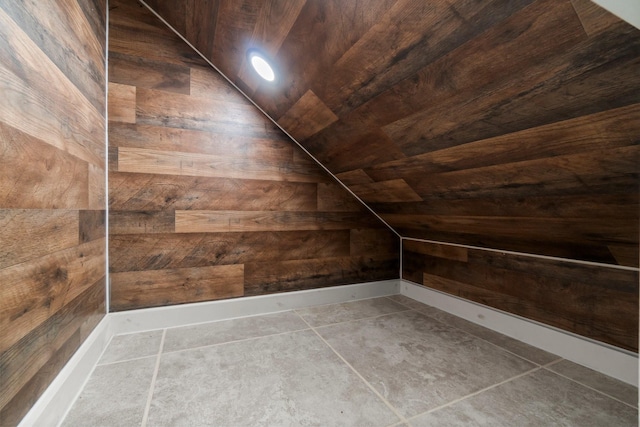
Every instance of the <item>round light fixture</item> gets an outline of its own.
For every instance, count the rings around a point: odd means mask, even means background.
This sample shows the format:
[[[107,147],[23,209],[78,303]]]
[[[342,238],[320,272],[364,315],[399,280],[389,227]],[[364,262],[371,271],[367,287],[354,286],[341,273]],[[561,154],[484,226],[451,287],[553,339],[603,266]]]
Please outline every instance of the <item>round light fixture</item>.
[[[248,53],[248,57],[251,64],[254,69],[260,77],[269,82],[275,81],[275,73],[272,67],[262,53],[256,50],[250,50]]]

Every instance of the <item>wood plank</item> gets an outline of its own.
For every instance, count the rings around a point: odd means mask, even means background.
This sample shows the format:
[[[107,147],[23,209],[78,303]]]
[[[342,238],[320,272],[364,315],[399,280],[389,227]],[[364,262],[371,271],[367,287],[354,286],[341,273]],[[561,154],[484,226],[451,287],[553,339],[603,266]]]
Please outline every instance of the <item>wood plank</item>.
[[[228,158],[224,156],[177,152],[171,152],[147,149],[119,148],[118,153],[118,171],[123,172],[150,173],[170,175],[212,177],[238,179],[247,178],[265,180],[303,182],[316,182],[325,177],[319,178],[320,171],[297,166],[293,164],[287,165],[272,163],[263,163],[250,159]]]
[[[501,197],[542,196],[573,194],[607,194],[626,193],[637,185],[637,166],[640,161],[640,145],[613,149],[597,150],[571,155],[565,155],[548,158],[434,174],[423,176],[421,180],[408,180],[411,187],[424,198],[455,196],[455,198],[484,197],[497,194]]]
[[[403,275],[433,288],[564,329],[594,339],[635,351],[637,347],[637,316],[638,272],[577,263],[469,249],[467,259],[461,260],[443,258],[429,252],[438,252],[438,245],[422,242],[414,242],[409,246],[405,245],[403,258],[411,260]],[[417,272],[423,274],[422,278],[418,277]]]
[[[71,340],[76,343],[72,346],[79,345],[77,333],[82,328],[86,327],[85,321],[89,319],[96,319],[95,315],[104,305],[104,280],[99,280],[88,289],[43,323],[21,339],[18,343],[0,354],[0,382],[3,386],[3,391],[0,395],[0,405],[2,417],[26,413],[31,406],[32,400],[40,396],[30,396],[30,400],[17,400],[15,408],[9,406],[12,400],[42,368],[55,361],[52,357],[57,351],[61,349]],[[61,370],[66,360],[62,360],[59,365],[50,367],[55,374]]]
[[[336,174],[336,177],[347,186],[369,184],[374,182],[372,178],[362,169],[357,169],[351,171],[343,172]]]
[[[316,134],[303,142],[304,147],[315,156],[334,173],[338,173],[365,168],[371,165],[392,160],[402,159],[406,157],[395,142],[391,140],[387,134],[371,125],[366,131],[351,138],[351,135],[345,135],[338,140],[327,139],[322,131]],[[354,156],[353,152],[359,152],[363,146],[367,147],[367,151],[358,156]],[[332,126],[327,127],[329,135],[333,135],[335,131]]]
[[[190,94],[190,68],[186,65],[173,64],[150,59],[133,56],[116,52],[111,52],[109,56],[109,79],[110,83],[114,83],[150,89],[186,94]]]
[[[86,243],[98,239],[104,239],[106,235],[106,228],[105,219],[106,215],[105,210],[83,210],[79,212],[79,243]]]
[[[251,211],[262,210],[311,211],[316,209],[317,205],[316,199],[317,187],[316,183],[304,183],[294,182],[181,176],[171,176],[155,174],[125,173],[121,172],[110,174],[110,210],[115,211],[123,210],[138,211],[181,210],[242,210]]]
[[[104,236],[87,243],[61,251],[51,253],[32,261],[0,270],[0,279],[3,285],[0,289],[0,327],[4,331],[0,339],[0,352],[7,351],[32,330],[48,321],[54,314],[63,309],[72,301],[105,275],[105,240]]]
[[[110,236],[109,250],[110,271],[114,273],[133,271],[212,266],[217,265],[242,264],[252,262],[323,258],[334,256],[349,256],[350,234],[349,230],[331,230],[329,231],[296,231],[276,232],[177,234],[118,235]]]
[[[165,25],[140,4],[132,3],[127,0],[123,1],[110,0],[109,27],[109,51],[179,65],[204,65],[205,63],[191,48],[180,39]],[[172,8],[176,7],[172,4]]]
[[[109,232],[111,236],[122,234],[146,234],[169,233],[176,231],[176,222],[174,212],[170,210],[162,211],[117,211],[109,210]]]
[[[386,126],[385,131],[396,141],[401,143],[404,154],[413,155],[456,144],[487,138],[640,102],[637,92],[639,63],[635,53],[640,46],[640,39],[629,39],[630,32],[617,26],[595,41],[589,39],[581,41],[568,54],[552,57],[529,68],[523,78],[498,88],[488,86],[486,91],[474,90],[475,101],[465,106],[464,116],[460,114],[462,99],[451,96],[438,105],[437,109],[429,108]],[[425,126],[429,123],[438,123],[438,126]]]
[[[78,211],[68,210],[35,210],[13,209],[0,209],[0,239],[3,243],[0,247],[0,268],[4,268],[40,257],[61,250],[77,245],[79,234]]]
[[[235,88],[228,83],[217,71],[208,65],[201,67],[194,66],[190,67],[190,95],[193,97],[199,97],[218,100],[228,102],[242,104],[246,104],[246,98]]]
[[[426,244],[422,242],[411,240],[403,240],[403,249],[401,250],[417,253],[434,257],[448,259],[463,262],[468,262],[468,248],[442,244]]]
[[[89,203],[88,189],[87,185],[88,175],[87,163],[19,130],[0,121],[0,205],[4,208],[59,209],[87,208]]]
[[[351,185],[351,190],[355,192],[365,203],[369,202],[388,203],[397,203],[423,201],[422,199],[407,183],[404,179],[392,179],[394,180],[383,181],[366,184],[359,184]]]
[[[640,203],[640,195],[632,192],[624,194],[600,194],[535,196],[523,198],[500,197],[496,194],[483,198],[457,199],[446,199],[432,200],[428,203],[417,202],[391,205],[379,203],[370,205],[374,210],[382,214],[419,215],[481,216],[525,217],[540,218],[609,218],[613,221],[623,218],[632,218],[637,214]]]
[[[108,99],[109,122],[136,123],[136,94],[137,88],[133,86],[109,82]]]
[[[280,133],[268,119],[257,109],[253,105],[222,102],[214,99],[202,98],[141,88],[137,88],[136,104],[137,110],[137,123],[143,124],[204,131],[221,132],[231,134],[258,137],[264,137],[267,131]]]
[[[541,254],[567,258],[576,257],[583,260],[608,263],[617,263],[606,246],[606,241],[619,242],[624,245],[633,245],[638,232],[638,222],[632,219],[611,221],[610,219],[586,218],[559,219],[553,218],[509,218],[472,216],[468,217],[453,217],[449,216],[437,217],[382,215],[384,219],[404,234],[431,240],[450,242],[506,250]]]
[[[106,172],[103,166],[100,166],[89,164],[88,169],[88,183],[89,197],[88,195],[89,202],[88,207],[95,210],[106,209],[107,198],[106,179]]]
[[[640,121],[640,103],[628,106],[545,125],[486,139],[476,141],[406,158],[380,164],[366,170],[367,174],[377,181],[413,176],[423,176],[428,173],[436,173],[552,157],[586,152],[596,150],[612,149],[634,145]]]
[[[310,89],[278,120],[278,124],[288,130],[286,131],[298,141],[301,141],[313,135],[339,119]]]
[[[52,62],[4,12],[0,9],[0,38],[6,42],[0,45],[0,89],[3,94],[3,100],[0,104],[0,116],[6,124],[56,147],[90,163],[104,164],[104,117]],[[73,109],[66,108],[73,104]]]
[[[637,351],[637,336],[629,332],[635,329],[634,323],[623,322],[607,323],[600,320],[596,325],[591,324],[599,314],[594,315],[584,311],[581,317],[563,312],[555,313],[540,306],[531,304],[519,298],[495,292],[464,283],[425,273],[423,285],[451,294],[510,312],[563,329],[628,350]],[[623,299],[613,299],[605,297],[602,304],[610,307],[613,303],[624,301]],[[572,289],[565,289],[564,297],[577,293]],[[617,319],[624,318],[618,315]],[[593,303],[593,307],[598,305]],[[615,317],[610,319],[615,321]]]
[[[327,76],[321,85],[317,85],[318,94],[341,116],[388,89],[395,84],[414,74],[440,57],[462,45],[518,11],[532,2],[531,0],[511,1],[486,1],[480,5],[471,1],[441,2],[426,2],[418,0],[402,0],[397,2],[330,68]]]
[[[387,229],[384,228],[372,229],[352,229],[350,232],[350,256],[384,256],[392,257],[398,254],[400,242],[397,236]]]
[[[209,267],[155,270],[113,273],[111,277],[111,294],[113,310],[118,311],[136,308],[172,305],[189,302],[208,301],[243,296],[243,289],[244,269],[243,265],[223,265]]]
[[[215,37],[216,31],[218,12],[220,6],[221,0],[191,0],[187,5],[187,9],[191,13],[185,13],[186,26],[186,30],[180,34],[185,34],[187,39],[191,41],[197,49],[209,58],[212,58],[216,41]],[[173,2],[169,2],[171,11],[165,15],[172,16],[175,8]]]
[[[361,257],[342,257],[308,260],[285,261],[264,263],[260,262],[253,262],[245,264],[245,296],[257,295],[325,287],[377,280],[384,280],[397,278],[398,272],[398,265],[396,257],[378,257],[365,256]]]
[[[100,32],[100,25],[104,26],[104,19],[107,7],[95,8],[89,16],[96,18],[92,21],[88,19],[82,8],[82,2],[77,1],[57,4],[58,7],[44,8],[36,2],[6,2],[3,6],[3,10],[25,33],[51,61],[93,105],[104,116],[105,108],[105,66],[104,31]],[[96,31],[103,37],[97,37]]]
[[[323,230],[341,230],[359,227],[377,225],[373,217],[364,218],[361,213],[341,212],[293,212],[271,211],[186,211],[180,210],[175,212],[175,229],[177,233],[230,232],[284,231]]]
[[[276,59],[283,70],[289,70],[283,76],[281,87],[287,87],[286,91],[273,91],[263,90],[263,84],[256,92],[253,99],[266,109],[277,120],[299,99],[309,90],[312,82],[320,76],[325,76],[333,64],[396,2],[392,0],[387,0],[367,3],[366,8],[356,2],[340,0],[331,0],[321,2],[307,1],[278,52],[286,52],[286,55],[280,53]],[[214,56],[214,64],[223,63]],[[235,76],[235,73],[226,73],[226,68],[221,69],[228,75]]]
[[[293,150],[291,143],[282,133],[275,135],[269,133],[255,137],[250,137],[213,131],[212,132],[147,125],[136,125],[120,123],[111,123],[109,130],[109,147],[138,148],[192,153],[211,154],[221,156],[248,158],[278,162],[284,162],[291,161]]]
[[[358,200],[345,190],[338,184],[334,182],[328,183],[317,183],[317,210],[324,212],[365,212],[364,207]]]

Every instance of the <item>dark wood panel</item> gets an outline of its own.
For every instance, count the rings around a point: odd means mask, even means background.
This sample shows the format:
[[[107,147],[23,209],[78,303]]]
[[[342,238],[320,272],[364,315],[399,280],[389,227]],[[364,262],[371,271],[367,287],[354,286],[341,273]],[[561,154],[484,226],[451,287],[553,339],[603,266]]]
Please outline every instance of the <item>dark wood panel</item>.
[[[111,303],[112,309],[117,311],[148,307],[171,305],[243,296],[244,267],[240,264],[193,268],[136,271],[110,274],[111,292],[112,296]]]
[[[238,275],[247,263],[300,261],[328,265],[327,258],[341,258],[340,265],[331,267],[325,286],[389,278],[388,265],[398,262],[399,251],[389,251],[389,246],[398,246],[394,235],[258,110],[202,60],[192,57],[189,46],[177,44],[160,21],[154,21],[148,12],[131,2],[117,1],[111,15],[110,50],[115,60],[110,86],[117,90],[110,102],[109,158],[110,162],[110,270],[112,274],[112,308],[119,310],[243,296],[246,282]],[[167,20],[197,39],[216,56],[248,78],[244,88],[255,87],[246,68],[244,52],[227,46],[228,39],[251,27],[250,40],[266,42],[265,50],[275,54],[305,3],[285,1],[197,3],[190,1],[174,5],[178,13]],[[300,275],[283,267],[280,273],[297,276],[288,289],[305,289],[320,286],[318,276],[304,269]],[[204,15],[225,16],[223,20],[196,29],[193,25],[195,9]],[[274,278],[268,275],[252,279],[253,294],[273,291],[270,285],[260,283]],[[310,92],[306,105],[315,114],[322,105]],[[368,258],[364,248],[373,248],[376,240],[382,245]],[[163,2],[152,2],[161,11],[175,10]],[[227,275],[208,275],[209,270],[234,272]],[[216,34],[203,34],[205,28]],[[318,124],[327,118],[317,116]]]
[[[349,257],[306,260],[280,261],[266,263],[252,262],[245,265],[245,295],[249,296],[270,293],[319,288],[367,281],[371,270],[375,271],[380,280],[397,278],[399,265],[397,258],[393,255],[389,257],[376,257],[367,255],[362,257]],[[365,270],[369,274],[364,274]]]
[[[472,206],[476,203],[480,217],[489,209],[494,216],[552,218],[560,211],[566,227],[599,237],[588,250],[569,233],[554,243],[530,240],[524,234],[519,241],[501,241],[457,221],[461,233],[474,234],[473,244],[538,253],[638,266],[638,237],[633,228],[627,228],[635,245],[619,245],[618,238],[599,226],[607,222],[592,221],[589,230],[584,225],[591,219],[611,217],[613,208],[597,199],[614,197],[622,213],[613,215],[626,225],[638,220],[637,190],[640,182],[634,146],[638,146],[640,90],[639,31],[588,0],[493,0],[481,3],[465,0],[437,3],[412,0],[366,3],[335,1],[304,3],[294,23],[272,28],[263,24],[266,6],[221,3],[203,14],[187,2],[171,7],[168,1],[154,0],[154,5],[170,20],[189,22],[199,37],[186,36],[204,54],[332,172],[373,207],[378,214],[432,215],[475,216]],[[278,84],[251,85],[242,66],[247,41],[262,32],[261,40],[280,40],[288,32],[272,60],[282,73]],[[408,228],[403,220],[390,224],[409,237],[453,239],[453,235],[433,234],[429,215],[411,220],[424,222]],[[215,28],[215,53],[201,31]],[[564,204],[578,199],[585,213]],[[269,15],[276,23],[281,19],[283,8]],[[524,209],[534,206],[531,215]]]
[[[173,210],[229,210],[252,211],[258,210],[303,211],[315,211],[319,201],[326,204],[333,203],[336,189],[332,188],[325,193],[324,188],[332,184],[324,184],[261,180],[178,176],[168,176],[159,174],[113,173],[110,176],[110,206],[112,210],[150,211]],[[362,206],[353,202],[353,197],[349,196],[341,205],[351,202],[351,211],[359,211]],[[325,206],[318,209],[324,211],[335,210]]]
[[[413,242],[404,248],[403,257],[410,260],[403,273],[403,277],[435,289],[529,318],[603,342],[634,351],[638,350],[638,272],[599,266],[588,265],[471,249],[465,250],[468,258],[443,256],[440,249],[429,243]]]
[[[106,2],[102,0],[73,0],[62,2],[47,0],[36,2],[0,1],[0,162],[0,337],[0,426],[16,426],[68,361],[105,313],[105,263],[106,249],[104,221],[106,202],[105,150]]]
[[[155,60],[136,57],[129,55],[113,52],[109,57],[109,78],[110,82],[138,87],[172,92],[186,94],[190,94],[190,68],[185,65],[172,64]]]
[[[154,234],[116,235],[110,236],[109,247],[110,271],[114,273],[118,272],[211,266],[212,265],[245,264],[254,261],[267,261],[324,258],[334,256],[349,256],[350,234],[349,230],[333,230],[327,231],[254,232],[250,233]]]
[[[79,211],[79,239],[80,243],[86,243],[98,239],[104,239],[106,235],[105,212],[104,210],[94,210],[90,211]]]

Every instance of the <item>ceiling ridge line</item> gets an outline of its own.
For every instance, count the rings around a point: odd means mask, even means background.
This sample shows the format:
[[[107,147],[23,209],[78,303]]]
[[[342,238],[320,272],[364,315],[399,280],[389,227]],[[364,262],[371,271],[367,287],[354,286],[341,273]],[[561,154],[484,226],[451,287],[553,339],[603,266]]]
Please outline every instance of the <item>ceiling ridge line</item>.
[[[471,245],[448,242],[425,239],[409,237],[403,237],[400,239],[434,244],[438,244],[457,247],[494,252],[505,254],[523,256],[558,261],[601,267],[623,270],[627,271],[640,272],[640,268],[628,266],[602,263],[593,261],[579,260],[568,258],[547,255],[497,249]]]
[[[299,147],[321,167],[326,172],[350,194],[357,200],[392,232],[400,239],[404,238],[367,204],[350,189],[325,166],[292,136],[284,129],[268,114],[222,72],[204,55],[169,23],[143,0],[137,0],[144,6],[173,32],[204,60],[243,96],[266,117],[292,141]]]

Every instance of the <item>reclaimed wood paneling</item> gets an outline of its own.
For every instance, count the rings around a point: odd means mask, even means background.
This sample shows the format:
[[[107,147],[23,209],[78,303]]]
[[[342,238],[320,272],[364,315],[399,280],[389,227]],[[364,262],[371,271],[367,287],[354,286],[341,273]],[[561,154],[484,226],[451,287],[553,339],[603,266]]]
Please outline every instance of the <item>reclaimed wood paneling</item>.
[[[186,22],[201,29],[215,27],[217,52],[207,50],[205,37],[186,37],[232,80],[247,92],[272,117],[379,214],[406,237],[427,238],[555,256],[554,244],[563,246],[562,257],[638,267],[638,220],[637,195],[639,183],[640,31],[587,0],[492,0],[479,5],[471,1],[429,2],[414,0],[363,3],[306,1],[293,22],[275,30],[261,24],[266,9],[220,0],[214,12],[195,17],[196,10],[186,1],[172,7],[167,0],[153,0],[152,5],[176,28]],[[584,214],[560,217],[566,228],[581,230],[558,239],[523,239],[517,245],[482,232],[457,220],[457,230],[448,234],[437,233],[439,218],[412,216],[415,226],[408,227],[404,214],[413,215],[419,206],[456,217],[462,214],[447,209],[455,199],[469,199],[478,205],[477,216],[485,217],[482,206],[493,202],[496,217],[524,218],[515,225],[527,230],[527,211],[514,209],[528,197],[546,198],[549,219],[566,199],[590,195],[591,203],[583,199]],[[277,84],[249,85],[241,65],[247,39],[268,44],[281,38],[285,28],[289,31],[272,57],[281,74]],[[609,207],[598,198],[614,194],[624,196],[631,204],[614,231],[591,219],[608,218]],[[292,0],[273,13],[273,19],[302,2]],[[588,242],[595,250],[581,251],[585,236],[595,236]],[[547,234],[542,220],[535,225],[540,236]],[[544,216],[544,205],[538,205],[536,216]],[[626,235],[621,244],[619,232]],[[625,254],[615,249],[621,245]]]
[[[282,1],[270,17],[283,24],[277,29],[264,24],[265,5],[276,2],[251,3],[218,0],[205,7],[195,7],[191,1],[151,0],[151,5],[211,61],[402,236],[638,268],[639,259],[640,111],[640,31],[588,0],[492,0],[479,3],[466,0],[431,2],[413,0],[358,2],[339,0]],[[269,52],[279,73],[277,83],[256,85],[243,65],[248,40]],[[421,272],[409,277],[422,283]],[[280,47],[271,51],[273,39]],[[404,263],[415,263],[410,255]]]
[[[474,301],[629,350],[638,352],[638,286],[639,276],[637,271],[583,264],[475,249],[403,240],[403,278],[443,292]]]
[[[105,89],[106,3],[99,0],[74,0],[58,2],[48,0],[40,2],[0,1],[0,176],[0,331],[0,426],[16,426],[105,314],[105,264],[106,250],[105,213],[106,202],[105,179]]]
[[[195,59],[187,44],[177,45],[178,37],[133,0],[110,1],[110,56],[117,59],[110,67],[110,86],[123,95],[111,97],[109,113],[110,188],[109,195],[111,309],[121,310],[236,297],[393,278],[399,275],[398,239],[231,86],[204,61]],[[227,2],[215,8],[211,3],[205,8],[227,14],[224,22],[216,24],[212,45],[217,49],[231,35],[252,27],[258,39],[278,22],[265,22],[270,9],[279,14],[281,22],[292,22],[301,8],[286,2]],[[245,53],[213,50],[240,71]],[[269,39],[275,50],[286,31]],[[142,48],[154,44],[154,50]]]

